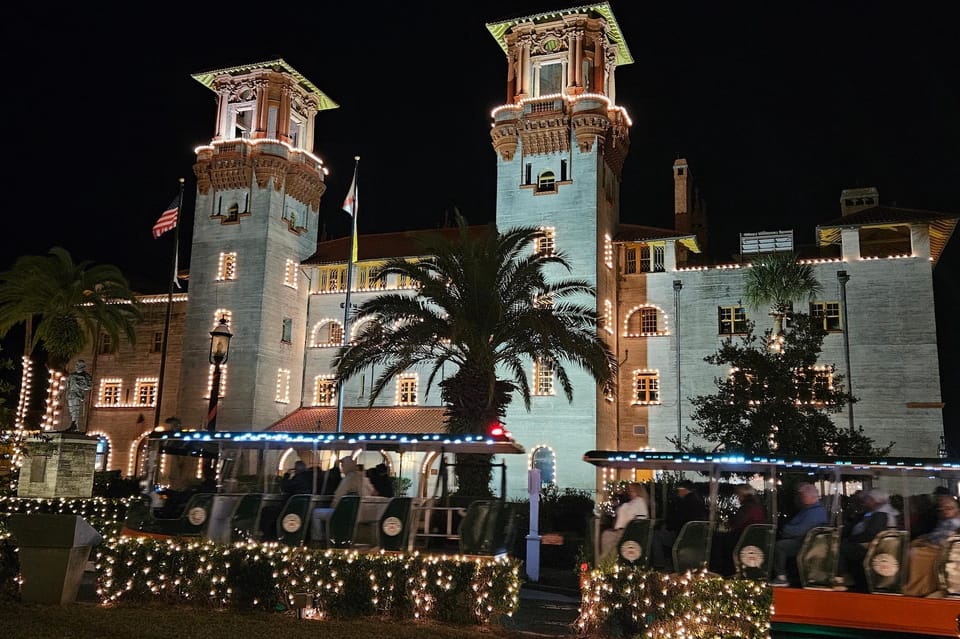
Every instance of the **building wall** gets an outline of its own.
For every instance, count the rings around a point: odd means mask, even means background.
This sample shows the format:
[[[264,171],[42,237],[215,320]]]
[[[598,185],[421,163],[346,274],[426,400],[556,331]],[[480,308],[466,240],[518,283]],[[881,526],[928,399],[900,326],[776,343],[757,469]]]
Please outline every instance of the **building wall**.
[[[84,359],[93,378],[93,388],[88,405],[88,416],[85,430],[88,434],[106,437],[109,444],[108,468],[121,470],[124,475],[135,474],[134,462],[136,447],[141,438],[154,428],[157,411],[155,406],[139,406],[135,395],[136,379],[148,377],[159,378],[162,352],[154,347],[154,335],[163,333],[167,310],[166,295],[145,296],[141,305],[143,319],[136,328],[137,341],[133,344],[123,340],[115,353],[107,354],[95,353],[94,345],[90,345],[77,359]],[[165,382],[160,400],[159,423],[163,424],[166,418],[178,415],[177,384],[180,372],[184,320],[188,297],[181,293],[176,295],[172,304],[168,338],[168,351],[164,373]],[[102,382],[106,378],[120,379],[123,391],[120,405],[98,407]]]

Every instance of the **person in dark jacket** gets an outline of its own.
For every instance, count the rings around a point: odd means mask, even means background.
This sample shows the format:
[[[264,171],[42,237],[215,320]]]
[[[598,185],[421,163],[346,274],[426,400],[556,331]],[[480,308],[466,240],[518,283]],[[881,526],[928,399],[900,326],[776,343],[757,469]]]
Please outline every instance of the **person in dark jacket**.
[[[885,490],[874,488],[864,493],[864,503],[867,509],[841,541],[837,571],[838,579],[838,587],[850,587],[859,592],[867,592],[866,578],[862,565],[869,544],[878,533],[886,529],[898,528],[900,520],[899,512],[889,504],[889,494]]]
[[[313,490],[313,475],[302,460],[296,460],[294,468],[285,472],[281,480],[281,489],[284,493],[289,495],[296,494],[311,494]]]
[[[703,500],[697,492],[692,481],[688,480],[682,480],[677,484],[676,491],[677,498],[668,507],[668,511],[664,526],[654,531],[651,553],[653,566],[661,570],[673,570],[672,555],[672,548],[683,525],[690,521],[703,521],[709,519],[709,512]]]
[[[711,548],[711,555],[710,566],[712,571],[725,576],[733,575],[735,568],[733,557],[733,551],[743,532],[749,525],[768,523],[767,513],[753,487],[745,483],[736,485],[734,490],[739,506],[731,518],[726,531],[715,533]]]
[[[386,497],[394,497],[394,487],[392,479],[389,475],[389,470],[385,463],[379,463],[368,471],[368,476],[377,496]]]

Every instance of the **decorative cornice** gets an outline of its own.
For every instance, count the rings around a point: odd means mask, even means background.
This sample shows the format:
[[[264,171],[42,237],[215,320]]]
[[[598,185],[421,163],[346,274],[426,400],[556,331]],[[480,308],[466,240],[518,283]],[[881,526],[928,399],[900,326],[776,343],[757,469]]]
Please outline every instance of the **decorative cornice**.
[[[275,191],[280,192],[284,185],[284,180],[288,163],[286,159],[275,156],[265,155],[259,155],[253,158],[253,166],[257,186],[262,189],[266,188],[271,178],[273,178],[273,186]]]

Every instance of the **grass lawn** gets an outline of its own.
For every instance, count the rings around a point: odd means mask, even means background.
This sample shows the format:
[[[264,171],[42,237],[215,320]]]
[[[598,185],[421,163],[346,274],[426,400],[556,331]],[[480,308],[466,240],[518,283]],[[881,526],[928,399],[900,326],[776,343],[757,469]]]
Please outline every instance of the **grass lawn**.
[[[297,620],[292,613],[247,613],[166,606],[144,606],[124,605],[108,608],[82,603],[61,606],[5,603],[0,606],[0,625],[4,630],[1,639],[263,639],[275,637],[285,639],[353,639],[359,637],[366,639],[520,639],[523,635],[519,632],[500,627],[464,627],[427,623],[400,622],[365,619],[352,621],[336,620],[327,621]]]

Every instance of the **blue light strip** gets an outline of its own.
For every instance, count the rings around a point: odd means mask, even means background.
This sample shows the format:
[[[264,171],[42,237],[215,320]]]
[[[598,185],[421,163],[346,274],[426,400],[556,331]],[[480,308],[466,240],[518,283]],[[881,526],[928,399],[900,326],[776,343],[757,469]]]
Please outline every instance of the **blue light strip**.
[[[417,445],[422,444],[445,445],[455,446],[459,444],[483,444],[505,448],[516,448],[519,453],[523,449],[513,440],[494,440],[484,435],[453,435],[442,433],[401,434],[397,433],[308,433],[252,431],[220,431],[213,433],[202,431],[159,431],[152,434],[151,438],[168,441],[262,443],[324,445],[328,446],[337,444],[352,445],[360,445],[373,443]]]

